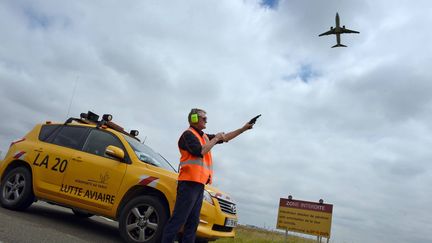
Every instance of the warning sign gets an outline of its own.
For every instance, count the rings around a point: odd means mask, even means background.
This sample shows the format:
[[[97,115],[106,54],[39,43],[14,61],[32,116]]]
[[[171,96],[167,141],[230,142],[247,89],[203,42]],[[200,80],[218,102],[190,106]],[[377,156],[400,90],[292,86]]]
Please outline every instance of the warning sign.
[[[333,205],[329,204],[319,203],[312,202],[281,198],[279,208],[277,226],[278,229],[286,230],[306,234],[327,237],[325,238],[330,238]]]

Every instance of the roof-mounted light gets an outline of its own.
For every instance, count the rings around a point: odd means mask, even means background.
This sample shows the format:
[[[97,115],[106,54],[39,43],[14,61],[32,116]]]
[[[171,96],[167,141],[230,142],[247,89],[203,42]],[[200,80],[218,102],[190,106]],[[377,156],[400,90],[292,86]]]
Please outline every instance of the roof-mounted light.
[[[83,120],[84,119],[97,123],[99,118],[100,117],[96,114],[90,111],[87,112],[89,113],[81,113],[80,116]]]
[[[105,121],[111,121],[113,117],[112,116],[111,114],[105,114],[102,116],[102,120]]]
[[[138,136],[139,132],[138,130],[131,130],[130,132],[130,136],[131,135],[135,137]]]

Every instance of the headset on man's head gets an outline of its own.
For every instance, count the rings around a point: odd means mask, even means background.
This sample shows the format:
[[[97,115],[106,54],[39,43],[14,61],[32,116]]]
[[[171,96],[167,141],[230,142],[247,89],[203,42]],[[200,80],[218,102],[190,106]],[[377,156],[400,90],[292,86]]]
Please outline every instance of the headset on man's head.
[[[193,123],[198,123],[199,119],[198,111],[199,112],[202,110],[195,108],[191,110],[190,117],[190,122]]]
[[[199,118],[197,113],[193,114],[191,116],[191,123],[198,123]]]
[[[191,123],[198,123],[198,118],[199,120],[198,113],[198,109],[192,109],[191,112]]]

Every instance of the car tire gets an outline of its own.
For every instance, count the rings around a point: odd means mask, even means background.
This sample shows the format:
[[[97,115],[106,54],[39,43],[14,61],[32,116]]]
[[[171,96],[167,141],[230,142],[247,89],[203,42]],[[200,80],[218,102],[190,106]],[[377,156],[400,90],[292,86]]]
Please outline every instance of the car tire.
[[[33,203],[35,198],[33,193],[32,182],[32,176],[30,172],[27,168],[23,167],[17,167],[8,172],[3,178],[1,182],[0,195],[0,204],[4,207],[13,210],[23,210],[29,207]]]
[[[94,216],[94,214],[89,213],[82,211],[78,209],[72,209],[73,212],[75,216],[79,217],[80,218],[88,218]]]
[[[126,242],[137,243],[137,242],[144,243],[160,243],[164,227],[168,219],[168,215],[166,207],[162,204],[160,199],[152,196],[140,196],[129,201],[121,211],[119,221],[119,229],[121,235]]]

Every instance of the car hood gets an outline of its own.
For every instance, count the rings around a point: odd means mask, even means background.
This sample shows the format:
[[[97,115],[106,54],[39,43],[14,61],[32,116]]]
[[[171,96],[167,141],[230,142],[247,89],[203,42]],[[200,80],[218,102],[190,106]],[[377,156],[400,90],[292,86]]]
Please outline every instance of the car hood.
[[[213,197],[224,200],[230,202],[234,203],[234,201],[231,196],[215,187],[210,185],[206,185],[205,188]]]

